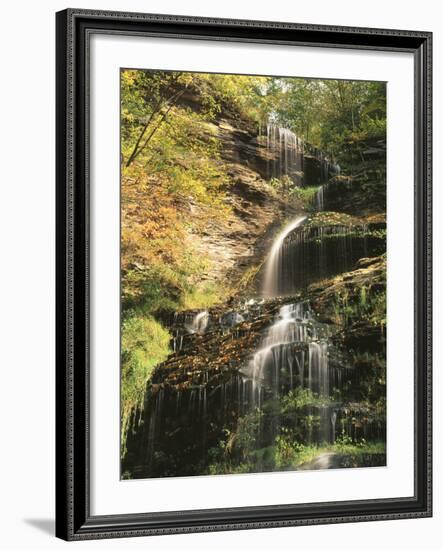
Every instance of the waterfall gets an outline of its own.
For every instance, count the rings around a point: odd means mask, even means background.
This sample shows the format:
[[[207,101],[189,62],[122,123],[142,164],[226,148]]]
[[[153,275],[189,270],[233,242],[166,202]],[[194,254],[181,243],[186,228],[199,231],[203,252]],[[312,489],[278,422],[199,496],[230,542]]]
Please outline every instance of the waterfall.
[[[211,320],[208,310],[196,312],[175,312],[172,320],[166,325],[170,330],[172,335],[171,346],[174,353],[179,353],[193,341],[193,335],[200,335],[205,334],[209,327]]]
[[[174,353],[178,353],[189,347],[195,340],[195,335],[202,335],[216,328],[224,330],[232,329],[238,324],[242,323],[245,319],[242,314],[237,311],[229,311],[217,316],[212,315],[206,310],[195,312],[176,312],[173,316],[165,325],[169,328],[172,335],[171,342],[171,347]],[[249,306],[254,306],[259,307],[259,304],[251,300]]]
[[[196,315],[192,321],[191,327],[191,331],[194,333],[200,334],[204,334],[208,325],[209,319],[209,314],[206,310],[201,312],[200,312]]]
[[[265,265],[264,280],[262,291],[263,295],[269,298],[280,296],[290,296],[304,289],[313,282],[327,278],[350,270],[357,260],[371,255],[375,256],[383,252],[384,243],[364,224],[356,225],[321,225],[303,224],[305,218],[296,218],[292,223],[288,225],[276,239],[273,244]]]
[[[287,128],[283,128],[271,123],[267,123],[266,144],[268,156],[272,160],[268,160],[268,178],[277,178],[281,179],[284,175],[290,177],[294,184],[298,185],[302,185],[303,157],[303,142],[296,134]]]
[[[264,295],[268,297],[273,297],[278,295],[281,286],[279,283],[281,275],[282,248],[285,240],[288,235],[303,223],[307,216],[303,216],[298,218],[297,218],[286,227],[278,236],[274,242],[266,262],[266,268],[263,291]]]
[[[328,350],[328,343],[324,341],[322,342],[309,342],[309,372],[308,387],[311,391],[315,391],[322,396],[329,396],[329,373]]]
[[[212,372],[209,368],[184,370],[180,365],[180,354],[176,357],[177,367],[167,371],[154,373],[143,411],[143,423],[133,420],[128,432],[130,453],[128,460],[136,460],[136,477],[154,477],[164,474],[165,465],[175,471],[176,461],[165,462],[168,456],[174,457],[177,449],[183,448],[186,458],[181,474],[197,473],[191,468],[203,468],[210,458],[208,451],[216,445],[221,436],[216,427],[226,428],[234,432],[242,418],[253,418],[252,438],[247,444],[250,449],[264,449],[273,445],[290,417],[297,427],[300,440],[307,443],[320,445],[333,443],[337,435],[347,433],[353,438],[378,436],[384,428],[374,423],[368,425],[368,410],[358,403],[344,405],[336,399],[353,375],[353,370],[337,362],[337,355],[333,353],[331,358],[333,328],[317,321],[308,301],[296,300],[285,303],[278,298],[262,309],[261,301],[250,300],[238,305],[240,313],[233,311],[226,314],[225,326],[238,320],[237,315],[243,319],[252,320],[265,316],[250,352],[235,369],[227,362],[222,368]],[[229,340],[228,333],[235,341],[236,327],[222,328],[223,315],[218,316],[211,310],[206,334],[213,330]],[[173,318],[178,322],[195,322],[195,331],[200,327],[204,312],[181,312]],[[207,344],[194,334],[188,335],[203,346]],[[284,410],[285,403],[289,403],[290,413]]]
[[[318,211],[323,211],[329,209],[328,204],[328,193],[335,185],[337,180],[329,179],[329,176],[334,176],[340,175],[340,166],[335,163],[330,164],[327,160],[327,169],[325,172],[325,182],[319,186],[317,191],[314,197],[313,204],[314,208]]]
[[[337,412],[334,410],[332,413],[331,417],[332,433],[332,443],[335,443],[336,424],[337,416]]]
[[[315,206],[317,211],[323,211],[324,209],[324,185],[320,185],[320,186],[317,191],[315,197]]]
[[[246,368],[242,369],[242,373],[251,379],[253,391],[252,402],[256,406],[262,385],[271,382],[274,395],[280,393],[280,384],[288,386],[292,389],[296,385],[302,388],[306,388],[323,396],[329,396],[330,382],[330,373],[328,358],[328,346],[326,329],[320,332],[306,303],[299,302],[282,305],[275,320],[262,340],[260,347],[254,355]],[[280,379],[280,371],[288,368],[287,384]]]
[[[306,342],[309,337],[309,330],[308,323],[311,318],[310,312],[304,310],[304,304],[299,302],[294,304],[288,304],[281,307],[277,318],[268,330],[258,350],[254,355],[249,364],[242,372],[252,379],[252,404],[260,406],[260,396],[262,392],[262,384],[266,379],[266,369],[273,369],[269,378],[273,378],[273,389],[275,394],[279,394],[280,370],[281,365],[287,365],[290,371],[289,384],[292,390],[294,383],[294,360],[300,365],[300,357],[295,358],[292,344]],[[301,375],[299,366],[297,375]]]
[[[275,178],[282,179],[283,176],[287,176],[295,186],[303,186],[306,180],[309,185],[313,185],[325,182],[329,179],[330,175],[339,173],[340,169],[338,165],[331,161],[329,157],[322,151],[315,147],[305,142],[292,131],[286,128],[277,126],[276,124],[268,123],[266,129],[267,169],[267,175],[268,179]]]
[[[164,397],[164,391],[162,387],[154,397],[154,404],[151,413],[149,423],[148,437],[147,446],[147,465],[152,466],[158,433],[160,432],[162,416],[162,409]]]
[[[204,464],[207,459],[207,452],[220,436],[214,426],[235,430],[242,417],[253,418],[255,423],[251,446],[255,449],[264,449],[274,444],[290,414],[302,441],[314,444],[334,443],[337,433],[347,434],[355,440],[364,437],[379,438],[385,428],[368,419],[368,413],[361,404],[344,405],[336,400],[354,372],[340,363],[340,354],[333,352],[332,328],[317,321],[306,301],[283,299],[278,295],[290,296],[316,278],[323,278],[331,272],[343,272],[359,258],[367,255],[370,242],[366,226],[320,225],[304,224],[306,217],[298,217],[288,224],[275,240],[266,263],[262,293],[273,300],[246,299],[221,312],[216,309],[176,313],[169,327],[174,335],[174,354],[169,361],[174,368],[154,373],[140,429],[144,435],[139,447],[143,455],[143,471],[148,475],[161,470],[163,457],[172,455],[181,444],[193,458],[191,463]],[[194,360],[186,362],[185,369],[180,366],[182,356],[194,357],[196,351],[205,353],[206,348],[214,350],[211,335],[223,341],[222,363],[212,372],[208,362],[194,365]],[[289,407],[290,413],[286,413],[284,407]]]
[[[331,397],[331,389],[338,387],[335,381],[339,379],[336,373],[336,368],[329,365],[329,356],[328,331],[316,322],[307,303],[296,302],[283,305],[279,310],[278,314],[264,336],[260,346],[247,365],[240,372],[245,376],[242,385],[250,390],[242,392],[242,410],[260,410],[267,399],[286,394],[296,388],[311,390],[313,394],[326,399]],[[314,437],[317,442],[332,442],[335,436],[336,411],[327,405],[318,406],[319,424],[314,433],[310,431],[311,443]],[[275,419],[272,430],[274,433],[278,428],[278,419]]]

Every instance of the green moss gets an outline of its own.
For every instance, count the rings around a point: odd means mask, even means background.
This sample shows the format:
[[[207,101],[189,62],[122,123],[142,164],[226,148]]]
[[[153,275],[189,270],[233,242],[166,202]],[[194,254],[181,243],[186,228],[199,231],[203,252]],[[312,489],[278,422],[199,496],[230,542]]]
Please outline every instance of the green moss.
[[[211,307],[221,302],[225,296],[225,291],[221,285],[217,286],[212,282],[206,282],[183,291],[177,310],[199,309],[203,309]]]
[[[122,325],[121,342],[121,411],[122,433],[122,452],[124,453],[127,432],[130,416],[134,408],[142,405],[146,384],[154,368],[167,357],[170,352],[169,346],[170,334],[160,323],[150,316],[142,317],[135,314],[125,320]]]
[[[361,222],[356,218],[347,214],[343,213],[335,212],[329,212],[319,212],[311,216],[307,219],[303,225],[303,227],[309,228],[329,226],[339,226],[352,227],[361,226]]]
[[[308,389],[297,388],[281,398],[281,409],[283,413],[289,413],[294,412],[308,406],[311,407],[320,407],[329,405],[331,402],[331,398],[324,396],[320,396]]]
[[[311,208],[316,194],[320,186],[311,186],[309,187],[295,187],[290,190],[290,196],[295,197],[301,201],[305,208]]]
[[[251,288],[257,275],[260,271],[263,266],[263,262],[259,263],[260,264],[250,266],[244,271],[237,284],[237,288],[239,292],[241,292]]]
[[[356,443],[353,443],[351,438],[347,436],[343,436],[337,439],[335,443],[327,448],[328,450],[350,456],[359,456],[369,454],[383,454],[386,450],[386,446],[384,442],[366,442],[364,439]]]
[[[367,286],[343,288],[335,294],[334,303],[334,311],[338,324],[349,327],[355,322],[360,321],[369,321],[370,324],[383,327],[386,323],[386,288],[373,287],[367,284]]]
[[[160,310],[175,309],[179,299],[183,282],[179,273],[175,272],[167,266],[159,263],[158,265],[152,265],[143,269],[131,269],[122,274],[122,312],[125,317],[131,314],[132,310],[136,309],[150,314]]]

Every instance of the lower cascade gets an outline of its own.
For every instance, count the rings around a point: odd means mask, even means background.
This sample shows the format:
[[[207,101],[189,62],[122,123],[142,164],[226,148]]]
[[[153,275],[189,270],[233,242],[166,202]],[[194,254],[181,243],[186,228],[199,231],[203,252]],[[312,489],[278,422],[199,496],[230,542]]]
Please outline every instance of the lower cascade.
[[[303,302],[285,304],[280,308],[277,318],[270,327],[259,348],[248,365],[242,371],[252,382],[251,404],[260,406],[260,397],[267,386],[271,391],[273,395],[279,395],[281,391],[292,389],[296,385],[303,389],[315,390],[321,395],[329,395],[329,370],[326,339],[327,329],[318,326],[313,320],[311,312]]]
[[[274,322],[270,327],[259,348],[247,366],[240,371],[246,376],[244,383],[249,389],[249,394],[246,398],[246,402],[249,407],[260,409],[265,400],[287,393],[297,388],[301,390],[307,389],[321,397],[330,398],[330,389],[341,387],[342,369],[329,366],[328,355],[328,328],[315,322],[307,303],[299,302],[282,305]],[[330,442],[334,440],[336,435],[332,433],[332,415],[337,416],[337,411],[325,407],[320,416],[320,424],[317,428],[316,435],[318,442],[325,441]],[[310,438],[311,442],[313,438],[312,432]]]
[[[317,321],[308,299],[300,299],[300,291],[313,279],[345,270],[359,258],[364,257],[371,244],[363,227],[356,228],[337,225],[314,227],[307,225],[307,216],[300,216],[289,223],[275,239],[266,262],[262,294],[264,298],[244,300],[231,309],[199,310],[175,313],[172,318],[163,320],[172,334],[171,346],[174,354],[168,362],[168,370],[156,369],[145,396],[144,408],[134,413],[127,438],[127,459],[134,477],[153,477],[169,475],[190,475],[194,466],[197,472],[205,471],[207,459],[214,454],[224,433],[235,434],[246,432],[242,445],[246,445],[249,453],[256,453],[254,467],[259,471],[266,471],[265,450],[284,443],[288,428],[306,445],[321,447],[334,444],[338,438],[348,437],[352,440],[382,438],[385,427],[363,403],[344,401],[343,396],[355,376],[353,365],[343,361],[333,340],[337,327]],[[231,461],[240,436],[231,435],[227,442]],[[177,462],[177,448],[184,453],[183,464]],[[320,211],[322,196],[321,192],[316,201]],[[243,449],[236,459],[241,464]]]

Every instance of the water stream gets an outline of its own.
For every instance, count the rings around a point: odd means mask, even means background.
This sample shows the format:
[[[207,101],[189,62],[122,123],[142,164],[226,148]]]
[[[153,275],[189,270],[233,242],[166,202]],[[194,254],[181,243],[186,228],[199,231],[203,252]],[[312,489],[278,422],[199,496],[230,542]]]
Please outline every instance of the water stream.
[[[266,268],[263,291],[264,295],[269,298],[279,295],[282,265],[281,266],[283,258],[282,255],[284,241],[296,228],[302,225],[306,218],[306,216],[302,216],[297,218],[287,225],[283,231],[278,235],[273,244],[266,262]]]
[[[340,169],[339,165],[332,161],[330,157],[321,150],[303,140],[290,130],[272,123],[268,123],[266,127],[266,146],[268,154],[267,169],[267,173],[268,179],[275,178],[282,179],[283,176],[288,176],[295,186],[304,186],[306,181],[311,185],[319,184],[327,181],[331,176],[339,173]]]

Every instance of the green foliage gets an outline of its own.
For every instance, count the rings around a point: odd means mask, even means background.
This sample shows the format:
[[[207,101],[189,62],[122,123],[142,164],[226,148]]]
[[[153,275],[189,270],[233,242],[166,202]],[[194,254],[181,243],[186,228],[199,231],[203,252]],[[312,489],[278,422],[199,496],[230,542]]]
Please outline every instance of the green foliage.
[[[290,191],[290,196],[295,197],[300,200],[305,209],[311,209],[313,204],[314,199],[319,188],[318,186],[309,186],[307,187],[293,187]]]
[[[280,178],[278,178],[274,177],[269,180],[268,183],[273,189],[279,192],[290,192],[294,187],[292,180],[289,176],[285,175],[284,175]]]
[[[287,428],[282,428],[280,434],[276,437],[275,462],[276,469],[281,470],[290,469],[294,469],[305,463],[313,460],[319,453],[320,448],[316,445],[303,444],[298,442],[293,431]]]
[[[121,337],[121,404],[122,426],[122,446],[124,451],[126,433],[131,412],[134,408],[142,406],[146,384],[155,366],[166,358],[170,351],[169,347],[170,335],[156,320],[149,316],[139,316],[135,314],[123,321]]]
[[[334,226],[355,227],[362,223],[356,218],[345,213],[324,211],[313,214],[309,217],[302,226],[307,228],[314,227],[327,227]]]
[[[180,286],[182,282],[182,278],[178,272],[170,268],[165,264],[153,264],[153,265],[140,268],[127,269],[123,274],[122,281],[122,290],[123,312],[124,316],[134,308],[150,313],[163,310],[174,309],[179,300]]]
[[[263,261],[255,265],[252,265],[244,271],[241,277],[237,283],[237,288],[239,293],[251,287],[253,282],[260,270],[263,266]]]
[[[238,419],[237,425],[233,428],[224,430],[225,437],[219,441],[218,446],[210,449],[208,455],[207,473],[213,474],[292,470],[300,468],[326,453],[339,456],[339,459],[350,467],[370,463],[372,455],[379,457],[385,454],[385,444],[381,442],[368,442],[363,438],[353,439],[346,434],[343,423],[343,432],[332,444],[327,441],[310,443],[307,435],[318,429],[320,420],[319,411],[334,404],[331,398],[320,396],[308,389],[297,388],[286,395],[267,401],[262,409],[248,414]],[[363,415],[368,422],[385,419],[385,401],[382,396],[374,405],[359,405],[364,411],[355,411],[349,405],[349,411],[359,416]],[[275,425],[276,419],[278,427],[272,440],[260,447],[260,433],[266,426]]]
[[[123,311],[136,308],[150,314],[162,309],[178,309],[181,305],[194,301],[190,296],[196,293],[194,286],[200,274],[209,268],[209,259],[195,247],[194,235],[205,229],[208,220],[217,221],[229,215],[229,207],[226,202],[224,189],[229,183],[219,159],[219,144],[214,127],[206,123],[215,116],[217,103],[208,76],[156,71],[124,70],[121,74],[122,183],[122,289]],[[196,94],[198,89],[200,109],[194,109],[181,102],[185,94]],[[213,291],[207,301],[214,303],[216,299]]]
[[[195,73],[175,73],[124,71],[122,75],[122,96],[125,100],[129,95],[128,108],[122,111],[123,120],[130,125],[144,117],[142,103],[148,96],[155,107],[165,97],[174,102],[176,93],[185,88],[193,93],[198,92],[201,109],[199,115],[210,121],[224,109],[237,114],[245,120],[255,121],[261,128],[271,121],[291,129],[308,142],[330,152],[343,165],[354,155],[358,155],[359,142],[369,139],[386,139],[386,83],[374,82],[331,80],[313,80],[298,78],[281,78]]]
[[[291,391],[286,395],[281,398],[281,407],[282,413],[292,413],[302,409],[305,407],[319,407],[328,406],[331,402],[330,398],[325,396],[320,396],[307,388],[303,389],[299,387]]]
[[[267,90],[270,84],[274,79],[267,77],[236,75],[206,74],[201,74],[197,76],[206,82],[206,93],[217,105],[216,110],[220,111],[222,106],[236,113],[245,119],[258,122],[262,120],[269,111],[269,104]]]
[[[383,422],[386,417],[386,359],[384,354],[372,353],[365,351],[357,351],[349,349],[350,362],[358,372],[359,374],[352,383],[348,383],[342,388],[342,392],[348,399],[358,401],[367,405],[368,409],[367,416],[374,420],[378,420]]]
[[[270,96],[267,103],[271,108],[275,121],[281,125],[294,130],[297,135],[301,136],[308,142],[328,152],[345,167],[354,156],[359,156],[359,142],[369,139],[386,139],[386,84],[379,82],[345,81],[341,80],[313,80],[297,78],[281,78],[268,83],[266,92]]]
[[[262,412],[257,410],[255,413],[251,413],[243,417],[239,418],[236,431],[230,433],[227,441],[226,448],[227,452],[233,452],[234,447],[241,450],[242,456],[245,460],[251,449],[255,448],[255,443],[262,415]]]
[[[351,438],[345,434],[337,438],[333,446],[331,446],[331,450],[339,453],[345,455],[357,457],[366,454],[384,454],[386,448],[384,442],[367,442],[364,438],[357,442],[353,442]]]
[[[234,105],[234,97],[242,95],[236,87],[241,82],[234,79],[227,81],[207,75],[156,71],[122,70],[121,76],[122,226],[122,380],[121,389],[122,411],[122,442],[124,454],[125,435],[133,408],[141,406],[145,387],[155,366],[164,360],[169,352],[170,335],[152,316],[159,311],[210,307],[222,299],[224,289],[209,282],[201,285],[200,276],[211,266],[208,257],[197,248],[194,236],[205,230],[207,223],[225,219],[231,212],[225,198],[225,190],[229,183],[220,159],[216,127],[208,124],[220,111],[222,103]],[[196,106],[191,106],[181,100],[186,96],[196,98]]]
[[[355,443],[347,436],[338,437],[334,444],[317,445],[313,444],[305,444],[297,442],[290,430],[283,429],[276,437],[273,445],[257,449],[248,453],[240,463],[228,459],[225,453],[221,453],[216,449],[211,449],[208,456],[209,462],[206,473],[211,475],[228,474],[238,474],[262,471],[275,471],[296,470],[304,467],[324,454],[339,455],[340,461],[350,467],[366,464],[370,456],[383,456],[386,452],[385,442],[367,442],[363,439]]]
[[[374,287],[368,284],[367,286],[362,286],[358,288],[343,288],[335,294],[334,307],[335,315],[338,323],[344,326],[350,326],[354,323],[360,321],[367,321],[371,324],[382,327],[386,326],[386,288],[378,286]]]
[[[216,286],[213,282],[207,282],[201,284],[197,284],[192,287],[187,289],[182,293],[178,309],[186,310],[189,309],[206,309],[220,302],[224,294],[223,290],[220,285]]]

